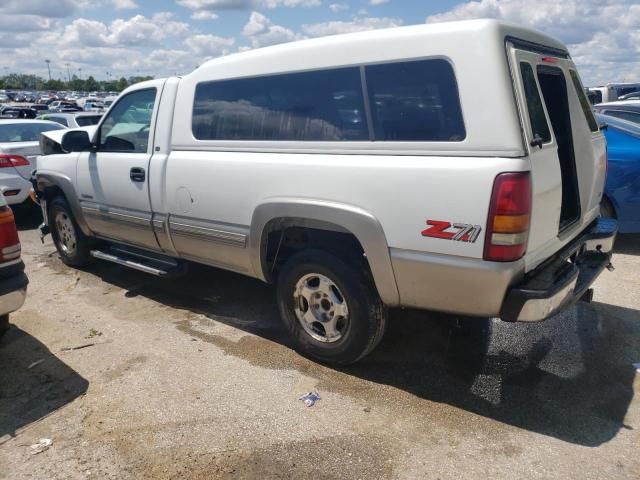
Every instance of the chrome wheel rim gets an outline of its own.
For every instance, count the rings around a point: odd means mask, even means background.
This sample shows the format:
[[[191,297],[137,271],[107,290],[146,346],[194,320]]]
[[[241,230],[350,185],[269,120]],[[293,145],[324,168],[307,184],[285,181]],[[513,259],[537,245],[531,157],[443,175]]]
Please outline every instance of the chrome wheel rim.
[[[316,340],[327,343],[337,342],[343,337],[347,330],[349,322],[349,312],[348,305],[342,293],[336,284],[329,278],[319,273],[311,273],[304,276],[297,282],[294,292],[294,308],[296,316],[300,324],[307,333]]]
[[[70,256],[75,253],[77,246],[77,240],[74,227],[71,219],[66,212],[57,212],[55,219],[55,223],[58,236],[59,245],[61,249],[66,255]]]

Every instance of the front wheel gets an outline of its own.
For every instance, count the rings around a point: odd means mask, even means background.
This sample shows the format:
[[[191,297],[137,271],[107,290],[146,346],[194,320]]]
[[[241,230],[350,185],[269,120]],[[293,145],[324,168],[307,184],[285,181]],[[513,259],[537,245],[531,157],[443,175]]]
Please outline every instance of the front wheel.
[[[382,338],[386,326],[387,312],[365,270],[348,264],[325,252],[314,250],[308,250],[294,255],[287,261],[279,275],[277,292],[279,309],[284,322],[299,352],[324,362],[344,365],[356,362],[372,351]]]
[[[67,265],[76,267],[80,267],[89,263],[91,259],[90,252],[89,238],[82,232],[73,216],[70,208],[65,199],[61,197],[55,197],[48,206],[49,224],[52,238],[63,262]]]

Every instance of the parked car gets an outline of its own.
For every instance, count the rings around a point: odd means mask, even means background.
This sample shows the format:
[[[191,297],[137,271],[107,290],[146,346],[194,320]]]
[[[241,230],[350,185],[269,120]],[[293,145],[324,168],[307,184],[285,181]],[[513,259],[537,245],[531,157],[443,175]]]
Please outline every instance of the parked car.
[[[89,112],[100,112],[104,111],[105,107],[103,103],[98,101],[91,102],[87,101],[84,105],[83,110]]]
[[[640,233],[640,125],[615,117],[598,114],[597,119],[599,123],[606,125],[605,131],[608,147],[608,172],[605,193],[602,201],[601,210],[603,216],[617,219],[621,233]]]
[[[619,101],[594,105],[593,108],[595,112],[619,118],[638,124],[640,124],[640,101],[634,100],[628,100],[624,101]]]
[[[47,121],[25,120],[14,119],[12,120],[0,119],[0,189],[4,194],[8,203],[12,205],[24,202],[32,190],[32,185],[30,181],[31,173],[36,167],[37,157],[40,153],[39,137],[42,132],[66,128],[59,124]]]
[[[53,101],[49,106],[49,112],[61,112],[65,111],[69,112],[78,111],[83,111],[82,107],[78,106],[75,102],[63,101]]]
[[[610,102],[618,100],[620,96],[626,95],[626,94],[640,90],[640,83],[610,83],[602,86],[590,87],[587,89],[590,93],[588,98],[593,99],[593,104]]]
[[[49,110],[49,109],[48,105],[42,104],[32,104],[27,107],[37,111],[38,114],[40,114]]]
[[[276,283],[279,311],[298,351],[322,361],[343,364],[355,362],[371,351],[384,335],[388,306],[412,307],[480,317],[499,317],[509,322],[543,320],[581,298],[610,261],[617,222],[598,217],[606,172],[606,146],[568,51],[562,43],[539,32],[491,19],[363,32],[278,45],[213,59],[186,76],[139,83],[123,92],[92,133],[82,129],[45,133],[68,153],[41,156],[35,178],[43,214],[61,258],[67,265],[80,266],[97,258],[162,276],[181,273],[188,259]],[[484,52],[480,68],[476,52]]]
[[[5,106],[0,109],[0,116],[3,118],[29,119],[33,119],[38,115],[37,111],[31,108],[26,107],[10,106]]]
[[[109,95],[104,98],[104,105],[106,109],[108,109],[114,101],[118,98],[117,95]]]
[[[636,91],[623,95],[618,98],[618,100],[640,100],[640,91]]]
[[[96,125],[102,117],[102,114],[88,113],[49,113],[39,116],[38,119],[52,121],[70,128],[77,128],[92,125]]]
[[[9,329],[9,314],[19,309],[24,303],[27,292],[28,279],[24,271],[24,264],[21,258],[21,246],[12,210],[7,204],[4,196],[0,193],[0,337]]]

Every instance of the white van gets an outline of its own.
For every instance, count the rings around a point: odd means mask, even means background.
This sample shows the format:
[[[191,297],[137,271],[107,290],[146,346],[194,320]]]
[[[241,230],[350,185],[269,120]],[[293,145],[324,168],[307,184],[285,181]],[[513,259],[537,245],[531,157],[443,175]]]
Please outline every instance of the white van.
[[[299,351],[324,361],[350,364],[373,350],[384,332],[388,307],[412,307],[510,321],[541,321],[582,297],[610,260],[617,223],[598,219],[606,172],[606,148],[568,50],[562,43],[538,32],[501,22],[484,20],[407,27],[306,40],[213,59],[185,77],[148,81],[125,89],[94,131],[72,130],[57,137],[66,152],[40,158],[36,179],[43,212],[64,263],[79,266],[96,257],[162,276],[181,271],[186,261],[200,262],[275,283],[282,317]]]
[[[587,87],[587,94],[592,104],[597,104],[615,101],[620,97],[627,94],[640,91],[640,83],[611,83],[601,86]]]

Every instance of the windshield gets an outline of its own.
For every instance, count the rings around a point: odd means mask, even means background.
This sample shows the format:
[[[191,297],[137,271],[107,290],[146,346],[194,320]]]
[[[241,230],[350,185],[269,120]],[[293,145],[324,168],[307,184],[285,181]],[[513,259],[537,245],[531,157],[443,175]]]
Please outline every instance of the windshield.
[[[94,116],[79,116],[75,119],[78,125],[82,127],[84,126],[95,125],[100,121],[101,115],[96,115]]]
[[[0,142],[5,143],[39,141],[39,135],[43,132],[62,129],[65,128],[61,125],[57,125],[53,123],[46,123],[18,123],[4,124],[0,125]]]

